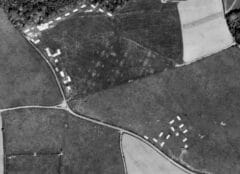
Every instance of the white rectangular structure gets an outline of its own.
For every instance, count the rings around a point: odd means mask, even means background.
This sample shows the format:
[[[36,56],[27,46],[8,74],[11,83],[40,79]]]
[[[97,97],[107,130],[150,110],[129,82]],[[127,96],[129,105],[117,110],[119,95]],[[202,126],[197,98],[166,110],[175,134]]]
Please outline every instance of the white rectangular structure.
[[[182,33],[183,45],[183,59],[186,65],[204,57],[211,55],[227,48],[235,44],[234,40],[228,28],[224,14],[222,0],[190,0],[186,1],[178,3],[178,9],[180,17]]]
[[[43,31],[49,28],[49,23],[43,23],[45,24],[38,25],[37,28],[39,31]]]

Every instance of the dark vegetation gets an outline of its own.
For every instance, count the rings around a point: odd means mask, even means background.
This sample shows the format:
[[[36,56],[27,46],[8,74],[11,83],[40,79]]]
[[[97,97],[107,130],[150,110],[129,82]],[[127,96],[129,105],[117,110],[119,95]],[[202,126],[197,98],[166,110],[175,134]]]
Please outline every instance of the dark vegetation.
[[[66,174],[124,174],[124,169],[120,147],[120,135],[118,131],[77,118],[62,110],[52,109],[21,109],[19,110],[9,111],[1,113],[3,121],[3,130],[5,155],[6,163],[5,163],[8,174],[19,174],[18,171],[21,174],[56,174],[56,168],[58,172],[57,173]]]
[[[123,84],[129,83],[137,79],[145,77],[174,67],[176,63],[182,63],[182,45],[180,24],[179,17],[177,12],[176,5],[171,5],[163,7],[159,2],[157,7],[150,4],[156,0],[141,0],[131,3],[130,1],[125,7],[118,11],[115,19],[110,19],[104,15],[84,14],[75,15],[70,19],[63,21],[53,28],[46,31],[42,32],[40,50],[44,51],[45,46],[50,47],[53,51],[60,48],[63,54],[59,56],[60,62],[57,66],[65,69],[72,79],[73,94],[73,98],[84,98],[91,94]],[[134,13],[126,13],[122,11],[126,10],[134,10],[139,6],[147,7],[141,11],[138,10]],[[158,12],[159,8],[162,12]]]
[[[107,10],[112,12],[117,8],[123,6],[125,1],[129,1],[127,0],[0,0],[0,6],[1,4],[4,8],[9,17],[10,21],[17,27],[22,27],[26,25],[27,24],[40,24],[50,16],[53,15],[57,15],[63,8],[76,5],[78,3],[84,2],[94,4],[98,4]]]
[[[26,24],[32,24],[30,23],[38,24],[40,23],[50,15],[55,14],[57,14],[58,10],[66,6],[66,5],[75,4],[81,0],[2,0],[2,4],[9,17],[10,20],[15,26],[20,27],[24,26]]]
[[[87,0],[91,3],[94,4],[98,4],[100,5],[109,11],[113,12],[118,8],[122,7],[123,5],[129,1],[131,0]]]
[[[240,44],[240,9],[236,9],[231,11],[226,15],[227,22],[231,32],[234,37],[236,42],[239,44]]]

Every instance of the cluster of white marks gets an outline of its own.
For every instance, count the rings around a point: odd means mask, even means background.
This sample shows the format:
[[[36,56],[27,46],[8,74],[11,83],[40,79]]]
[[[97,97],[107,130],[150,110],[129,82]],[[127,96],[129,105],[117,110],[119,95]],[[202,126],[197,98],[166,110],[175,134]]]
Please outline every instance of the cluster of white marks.
[[[66,88],[65,89],[67,93],[70,93],[72,89],[70,85],[68,84],[73,81],[71,79],[71,77],[69,75],[68,76],[66,72],[62,70],[60,71],[58,67],[55,67],[55,71],[58,72],[59,72],[60,76],[62,79],[62,81]],[[58,48],[54,54],[51,53],[50,48],[46,47],[48,48],[45,48],[45,50],[47,54],[48,57],[53,58],[55,59],[53,60],[56,66],[57,63],[59,63],[59,59],[55,57],[62,55],[61,54],[61,50],[59,49]]]
[[[79,11],[79,8],[77,8],[73,9],[71,12],[67,12],[62,16],[63,17],[59,16],[52,20],[46,23],[44,23],[35,27],[28,28],[23,31],[26,34],[30,32],[32,30],[36,29],[41,32],[42,31],[43,31],[49,28],[50,26],[51,28],[50,24],[53,24],[55,20],[56,22],[61,20],[65,17],[64,16],[66,17],[71,15],[71,13],[75,13]],[[97,5],[92,5],[94,4],[90,5],[90,8],[87,9],[83,12],[87,13],[90,13],[94,11],[96,8],[97,10]],[[101,7],[100,9],[99,7],[98,12],[105,13],[107,16],[112,17],[113,17],[113,14],[109,12],[104,11]],[[32,41],[33,37],[31,36],[29,37],[32,38],[28,40],[31,40],[32,42],[36,44],[40,42],[40,40],[34,41],[36,40]],[[79,7],[82,9],[87,7],[87,5],[85,4],[83,4]]]
[[[172,132],[175,132],[175,128],[173,127],[170,128]]]
[[[153,138],[153,141],[156,143],[159,141],[155,138]]]
[[[24,34],[28,35],[26,37],[27,39],[35,44],[36,44],[40,43],[40,39],[36,38],[37,36],[37,34],[32,33],[34,32],[29,32],[33,29],[31,28],[32,29],[29,28],[27,29],[26,29],[22,32],[24,32]]]

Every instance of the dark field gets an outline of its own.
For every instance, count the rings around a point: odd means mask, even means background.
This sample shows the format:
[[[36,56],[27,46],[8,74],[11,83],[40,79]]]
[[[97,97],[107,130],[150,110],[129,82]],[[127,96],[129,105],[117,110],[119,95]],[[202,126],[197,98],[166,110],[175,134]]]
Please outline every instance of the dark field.
[[[0,33],[1,37],[0,44],[0,66],[1,64],[0,73],[0,109],[11,107],[14,107],[26,105],[55,105],[61,103],[62,99],[61,95],[57,86],[56,81],[53,75],[48,66],[41,57],[37,53],[20,35],[13,27],[9,22],[2,9],[0,9]]]
[[[168,122],[178,114],[182,117],[181,123],[184,123],[189,132],[185,135],[188,139],[187,143],[189,148],[182,159],[195,168],[201,170],[205,170],[213,173],[224,174],[235,174],[240,172],[239,157],[240,150],[239,145],[239,138],[240,124],[238,115],[240,106],[239,98],[240,84],[240,61],[239,56],[240,52],[238,48],[231,48],[191,65],[159,74],[105,91],[97,93],[87,98],[83,101],[72,101],[72,108],[79,112],[93,117],[100,120],[114,124],[140,134],[149,136],[150,138],[157,137],[160,131],[171,134],[170,128]],[[174,136],[167,141],[163,151],[174,158],[178,158],[181,153],[183,134],[178,137]],[[177,130],[179,123],[175,122],[174,125]],[[162,139],[158,139],[160,143]]]
[[[55,171],[61,171],[61,174],[124,174],[124,168],[120,148],[120,135],[117,131],[91,123],[75,117],[62,110],[50,109],[23,109],[21,110],[2,112],[3,124],[5,157],[17,156],[15,157],[17,158],[7,159],[6,164],[7,173],[13,173],[19,170],[24,172],[39,170],[38,172],[45,171],[49,173],[54,174]],[[34,152],[37,155],[34,157]]]
[[[58,66],[65,70],[69,74],[73,81],[72,85],[74,89],[73,98],[84,98],[91,94],[139,79],[172,68],[174,64],[182,62],[182,50],[179,17],[176,10],[176,4],[161,6],[150,6],[152,0],[145,3],[142,0],[134,3],[128,3],[121,11],[119,10],[115,18],[111,19],[103,15],[94,13],[88,14],[81,13],[60,23],[52,29],[43,32],[41,39],[40,48],[43,52],[46,47],[50,47],[53,51],[59,48],[62,52]],[[148,8],[130,13],[124,12],[124,9],[134,9],[145,4]]]

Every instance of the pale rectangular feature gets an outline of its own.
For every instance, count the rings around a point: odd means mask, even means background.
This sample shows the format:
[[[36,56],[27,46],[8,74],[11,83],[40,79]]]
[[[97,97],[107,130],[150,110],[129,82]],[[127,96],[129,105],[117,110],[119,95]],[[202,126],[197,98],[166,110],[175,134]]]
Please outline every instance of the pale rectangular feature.
[[[172,162],[170,158],[168,158],[163,154],[161,154],[156,151],[151,147],[145,143],[138,139],[130,135],[126,134],[124,134],[122,138],[122,151],[125,158],[126,167],[127,171],[128,174],[188,174],[192,173],[190,171],[186,171],[179,165],[173,161]],[[159,146],[163,147],[165,143],[163,141]]]
[[[180,18],[182,31],[183,43],[183,59],[186,64],[190,63],[202,58],[218,52],[227,48],[235,44],[232,36],[228,28],[224,14],[222,0],[187,0],[189,1],[179,2],[178,7]]]

